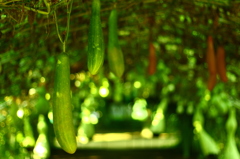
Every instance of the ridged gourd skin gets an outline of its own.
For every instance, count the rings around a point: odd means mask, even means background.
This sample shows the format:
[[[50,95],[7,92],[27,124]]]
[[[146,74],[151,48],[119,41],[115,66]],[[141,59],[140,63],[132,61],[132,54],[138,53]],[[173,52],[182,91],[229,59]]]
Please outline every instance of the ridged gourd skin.
[[[90,21],[90,25],[88,39],[88,69],[92,75],[94,75],[98,72],[102,65],[104,60],[104,41],[102,29],[101,25],[100,14],[100,9],[101,5],[100,0],[93,0],[92,7],[92,9]]]
[[[119,45],[118,39],[117,22],[117,10],[115,9],[113,9],[110,14],[109,21],[108,20],[109,30],[108,53],[108,57],[109,67],[112,72],[118,77],[121,77],[123,73],[125,68],[124,63],[124,59],[123,54]]]
[[[69,58],[67,54],[66,53],[62,53],[57,57],[57,61],[55,73],[54,89],[53,100],[53,126],[56,138],[62,149],[68,153],[71,154],[75,153],[77,146],[75,132],[73,123],[71,99],[70,88],[70,73]]]

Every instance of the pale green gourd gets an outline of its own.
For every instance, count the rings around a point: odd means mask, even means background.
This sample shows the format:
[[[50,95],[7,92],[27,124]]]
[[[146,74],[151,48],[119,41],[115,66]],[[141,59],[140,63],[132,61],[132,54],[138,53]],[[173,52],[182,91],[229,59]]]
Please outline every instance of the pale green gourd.
[[[70,87],[70,73],[69,58],[67,54],[66,53],[62,53],[57,57],[57,61],[55,73],[54,87],[53,102],[53,126],[56,137],[58,142],[63,150],[71,154],[72,154],[76,151],[77,147],[75,132],[73,123],[72,108],[71,100]]]
[[[35,145],[35,140],[33,131],[32,126],[31,126],[29,117],[24,117],[24,133],[25,137],[22,144],[23,144],[24,147],[31,147]]]
[[[43,115],[41,115],[43,114],[39,115],[37,127],[39,135],[37,139],[36,144],[33,150],[33,158],[49,158],[50,154],[50,147],[49,142],[47,137],[47,133],[48,129],[47,124]]]
[[[109,29],[108,47],[108,60],[110,71],[114,73],[117,77],[121,77],[123,73],[125,68],[124,64],[124,60],[122,51],[119,45],[118,39],[117,16],[117,10],[115,9],[113,9],[110,14],[108,23]]]
[[[226,123],[227,137],[227,143],[224,151],[223,158],[224,159],[240,159],[240,157],[237,147],[235,139],[235,132],[237,127],[236,112],[235,108],[232,108],[229,113],[229,115],[228,119]]]
[[[92,11],[90,21],[90,25],[88,39],[88,69],[90,72],[90,73],[94,75],[98,72],[102,65],[104,60],[104,41],[101,23],[100,16],[100,7],[101,5],[100,0],[93,0],[92,7]]]
[[[215,154],[216,156],[219,152],[219,148],[215,140],[203,129],[199,132],[198,136],[199,136],[200,145],[202,149],[204,156],[210,155],[211,154]]]
[[[195,111],[194,118],[194,123],[193,121],[196,131],[197,131],[197,135],[200,143],[200,146],[204,156],[210,155],[211,154],[215,154],[215,155],[219,154],[220,149],[219,148],[215,140],[204,130],[203,126],[204,118],[200,109],[198,109]]]

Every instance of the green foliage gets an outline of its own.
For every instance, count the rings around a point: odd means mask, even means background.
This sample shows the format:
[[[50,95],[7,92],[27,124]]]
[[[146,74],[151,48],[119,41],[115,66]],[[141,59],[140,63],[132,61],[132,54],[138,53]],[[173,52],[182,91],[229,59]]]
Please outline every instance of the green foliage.
[[[239,123],[239,90],[240,86],[238,80],[240,76],[239,68],[240,50],[239,45],[240,41],[239,32],[240,23],[239,14],[239,2],[235,1],[193,1],[132,1],[124,0],[112,2],[105,0],[101,0],[101,9],[97,1],[74,1],[71,17],[70,33],[67,43],[69,53],[70,77],[68,92],[72,91],[75,114],[72,120],[76,126],[83,117],[79,115],[85,102],[90,96],[95,101],[87,108],[91,112],[104,112],[101,117],[106,121],[108,103],[126,104],[132,106],[135,99],[142,98],[150,103],[143,112],[149,109],[155,113],[155,105],[165,98],[177,105],[174,115],[185,114],[192,115],[200,108],[204,117],[204,127],[208,133],[216,142],[225,144],[226,133],[223,126],[230,108],[236,107],[236,119]],[[9,113],[10,120],[4,113],[0,113],[0,123],[6,125],[4,129],[0,129],[0,153],[5,153],[4,140],[9,146],[7,130],[15,127],[20,133],[23,125],[23,120],[16,116],[17,111],[21,109],[28,115],[48,114],[53,100],[50,95],[50,101],[45,99],[45,94],[53,92],[54,82],[55,55],[59,54],[62,47],[58,40],[53,19],[53,11],[57,10],[59,23],[65,24],[67,18],[66,7],[66,1],[51,1],[51,11],[48,16],[39,13],[32,17],[33,24],[27,19],[34,14],[22,9],[24,6],[47,11],[46,5],[39,1],[18,1],[14,2],[3,0],[0,4],[1,13],[0,36],[0,96],[3,98],[8,96],[18,98],[20,102],[14,105],[0,106],[0,111]],[[215,40],[214,46],[221,44],[225,45],[228,83],[222,83],[218,78],[216,86],[211,93],[206,88],[208,76],[207,66],[205,62],[206,40],[207,35],[212,35]],[[124,74],[121,80],[115,78],[110,72],[107,61],[103,63],[105,49],[102,42],[109,37],[111,47],[120,47],[124,55],[125,65]],[[152,37],[158,57],[157,70],[153,76],[146,75],[148,48],[148,40],[151,26],[152,30]],[[118,11],[118,18],[112,30],[109,31],[109,16],[113,7]],[[37,90],[40,95],[35,102],[28,103],[32,98],[28,91],[32,88],[38,88],[43,86],[47,91]],[[109,92],[106,98],[99,95],[100,86],[106,88]],[[155,23],[149,24],[148,17],[154,17]],[[95,10],[90,13],[92,2],[97,2],[94,6]],[[89,75],[88,66],[90,56],[90,70],[95,76]],[[60,34],[64,35],[64,29],[60,28]],[[236,135],[236,139],[239,148],[239,137]],[[20,148],[19,143],[13,149]],[[10,152],[3,155],[9,157]],[[235,131],[239,133],[239,128]],[[20,151],[24,152],[23,147]],[[10,125],[6,124],[11,121]]]

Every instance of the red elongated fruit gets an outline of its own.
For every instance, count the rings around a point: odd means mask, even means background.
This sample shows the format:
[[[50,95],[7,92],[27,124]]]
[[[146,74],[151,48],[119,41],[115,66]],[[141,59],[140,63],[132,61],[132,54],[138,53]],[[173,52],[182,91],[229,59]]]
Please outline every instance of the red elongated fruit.
[[[210,74],[216,74],[216,64],[215,53],[214,49],[213,40],[212,36],[208,36],[207,43],[207,49],[206,56],[208,68]]]
[[[214,86],[215,88],[216,82],[217,80],[216,75],[211,74],[208,79],[208,81],[207,86],[210,91],[213,90]]]
[[[157,61],[156,50],[153,44],[151,43],[149,43],[149,58],[148,69],[148,73],[149,75],[153,75],[156,71],[157,65]]]
[[[207,46],[206,57],[209,74],[209,78],[208,81],[207,86],[210,91],[215,87],[217,79],[216,81],[216,73],[217,75],[216,66],[216,60],[214,48],[213,40],[212,36],[208,36],[207,41]]]
[[[217,68],[217,72],[220,78],[223,82],[227,82],[228,80],[227,76],[226,75],[226,70],[225,55],[225,50],[223,46],[218,46],[217,51],[216,58]]]

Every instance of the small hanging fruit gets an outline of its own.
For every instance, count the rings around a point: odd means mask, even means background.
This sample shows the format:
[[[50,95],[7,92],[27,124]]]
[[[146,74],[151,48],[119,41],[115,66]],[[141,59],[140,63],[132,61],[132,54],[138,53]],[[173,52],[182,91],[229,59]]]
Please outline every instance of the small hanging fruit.
[[[225,50],[223,46],[218,46],[217,51],[216,57],[217,69],[218,74],[220,78],[223,82],[227,82],[228,80],[227,76],[226,75],[226,71],[225,56]]]
[[[207,48],[206,57],[209,74],[209,78],[208,81],[207,86],[210,91],[215,87],[217,79],[216,78],[216,72],[217,74],[216,67],[216,61],[214,47],[213,40],[212,36],[208,36],[207,41]]]
[[[92,11],[90,21],[90,26],[88,38],[88,68],[91,74],[95,75],[98,71],[102,65],[104,60],[104,42],[102,29],[100,17],[100,7],[101,5],[100,0],[93,0],[92,7]]]
[[[71,154],[75,152],[77,147],[75,133],[73,122],[72,112],[72,108],[70,90],[70,73],[69,58],[67,54],[65,53],[61,53],[57,58],[54,86],[53,103],[53,125],[55,134],[58,141],[63,150]]]
[[[108,52],[108,59],[110,71],[112,71],[117,77],[121,77],[123,73],[125,68],[124,63],[124,59],[123,54],[119,45],[118,39],[117,26],[117,11],[115,8],[111,11],[108,23],[109,27]]]

